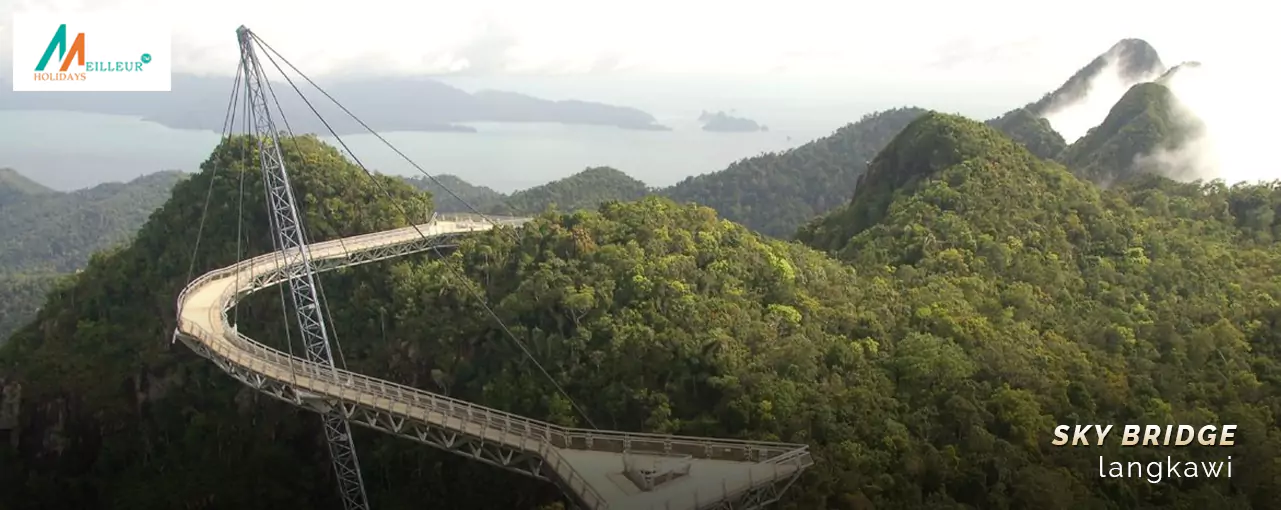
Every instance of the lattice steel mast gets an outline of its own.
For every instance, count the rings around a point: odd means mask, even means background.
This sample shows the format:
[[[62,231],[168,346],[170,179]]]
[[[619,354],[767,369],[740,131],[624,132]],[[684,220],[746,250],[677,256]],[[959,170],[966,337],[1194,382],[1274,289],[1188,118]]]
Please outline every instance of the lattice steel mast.
[[[289,268],[288,283],[307,359],[323,367],[334,369],[334,358],[314,276],[314,270],[301,222],[298,207],[292,190],[269,106],[268,85],[254,50],[254,37],[248,28],[241,26],[237,30],[246,94],[261,166],[277,249],[283,254],[285,266]],[[338,407],[322,414],[325,433],[345,510],[365,510],[369,507],[349,424]]]

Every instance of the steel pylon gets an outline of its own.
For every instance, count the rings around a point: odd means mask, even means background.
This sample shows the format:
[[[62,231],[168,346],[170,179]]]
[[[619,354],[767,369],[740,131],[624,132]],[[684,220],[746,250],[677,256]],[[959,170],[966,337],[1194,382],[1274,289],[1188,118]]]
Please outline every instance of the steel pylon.
[[[237,30],[245,89],[266,192],[275,247],[284,257],[284,267],[288,268],[287,281],[307,359],[334,370],[334,358],[329,339],[329,333],[317,290],[313,265],[306,241],[298,207],[291,187],[276,128],[270,113],[268,93],[270,89],[254,49],[254,36],[248,28],[241,26]],[[348,421],[334,405],[332,410],[322,413],[325,434],[345,510],[368,510],[369,506]]]

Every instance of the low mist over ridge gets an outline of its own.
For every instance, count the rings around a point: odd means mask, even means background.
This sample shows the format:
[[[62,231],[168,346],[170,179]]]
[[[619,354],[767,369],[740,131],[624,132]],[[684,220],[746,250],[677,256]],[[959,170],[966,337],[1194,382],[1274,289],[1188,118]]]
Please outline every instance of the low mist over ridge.
[[[1230,183],[1277,179],[1281,174],[1267,152],[1271,136],[1258,124],[1281,115],[1277,102],[1268,100],[1272,93],[1264,89],[1270,81],[1266,72],[1233,60],[1230,55],[1206,62],[1190,61],[1167,68],[1154,47],[1139,38],[1122,39],[1042,99],[988,122],[1042,158],[1057,160],[1099,184],[1108,185],[1115,179],[1136,172],[1153,173],[1181,181],[1221,179]],[[1103,142],[1096,130],[1109,128],[1108,137],[1120,137],[1125,149]],[[1147,142],[1131,145],[1135,137],[1131,129],[1146,131]],[[1121,117],[1139,121],[1143,127],[1119,124]],[[1097,161],[1109,161],[1100,168]],[[1142,86],[1144,93],[1133,93]],[[1146,109],[1143,117],[1134,116]]]
[[[1035,111],[1044,116],[1069,144],[1084,136],[1089,129],[1096,126],[1131,86],[1157,78],[1166,70],[1157,52],[1150,44],[1140,39],[1126,39],[1117,43],[1068,80],[1063,86],[1036,104]]]
[[[1183,65],[1163,80],[1179,103],[1174,110],[1176,120],[1185,123],[1200,123],[1205,126],[1196,137],[1174,149],[1155,153],[1148,157],[1167,167],[1205,179],[1222,179],[1230,183],[1275,179],[1281,176],[1274,154],[1275,133],[1263,124],[1281,116],[1281,109],[1273,97],[1275,93],[1264,88],[1276,85],[1272,80],[1228,62],[1208,62]]]

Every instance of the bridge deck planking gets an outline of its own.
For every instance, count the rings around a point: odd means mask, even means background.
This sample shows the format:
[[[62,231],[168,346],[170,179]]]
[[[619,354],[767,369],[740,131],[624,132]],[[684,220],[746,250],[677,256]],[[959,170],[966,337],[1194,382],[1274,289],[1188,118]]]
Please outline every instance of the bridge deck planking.
[[[185,289],[179,301],[180,331],[215,354],[257,374],[292,386],[296,390],[323,398],[359,404],[477,438],[544,459],[554,473],[590,508],[651,508],[677,510],[706,508],[721,500],[793,477],[813,463],[803,445],[654,435],[607,431],[573,431],[554,425],[365,376],[323,367],[261,345],[234,331],[225,314],[240,296],[255,291],[254,278],[279,271],[284,259],[274,252],[206,275]],[[705,449],[706,455],[693,455],[690,474],[646,492],[618,485],[616,473],[621,471],[624,450],[644,451],[662,442],[669,451],[677,441],[684,453]],[[431,223],[312,244],[308,248],[313,261],[341,258],[353,253],[419,240],[421,235],[438,236],[490,229],[487,222],[438,220]],[[754,450],[761,458],[749,460],[725,458],[745,454],[750,458]],[[787,456],[787,462],[770,462]],[[509,224],[523,222],[514,218]]]

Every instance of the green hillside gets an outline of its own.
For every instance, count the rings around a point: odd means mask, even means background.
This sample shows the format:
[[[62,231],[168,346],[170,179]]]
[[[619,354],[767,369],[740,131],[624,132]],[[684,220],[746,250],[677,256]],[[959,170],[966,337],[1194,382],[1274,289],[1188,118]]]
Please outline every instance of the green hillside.
[[[808,220],[841,204],[847,199],[867,164],[904,126],[926,111],[918,108],[900,108],[867,115],[857,122],[844,126],[831,135],[783,152],[767,154],[741,160],[720,171],[688,178],[658,193],[679,202],[694,202],[714,209],[725,218],[745,225],[755,231],[776,237],[788,236]]]
[[[55,191],[37,183],[22,175],[12,168],[0,168],[0,207],[32,196],[55,193]]]
[[[1034,102],[1008,112],[986,123],[1012,139],[1040,158],[1049,160],[1060,158],[1068,144],[1060,134],[1056,132],[1044,117],[1050,113],[1084,99],[1090,90],[1091,83],[1112,65],[1123,81],[1132,82],[1150,79],[1167,71],[1155,49],[1145,41],[1138,39],[1123,39],[1070,76],[1063,84]]]
[[[1000,117],[987,121],[988,125],[1001,132],[1040,158],[1050,160],[1057,158],[1066,148],[1067,144],[1061,135],[1053,129],[1048,120],[1037,115],[1027,108],[1020,108],[1006,113]]]
[[[436,203],[436,211],[444,213],[469,213],[474,208],[483,212],[499,204],[506,199],[505,195],[485,186],[473,185],[454,175],[443,174],[434,176],[434,180],[423,177],[413,177],[406,179],[415,188],[431,193]]]
[[[954,501],[976,508],[1270,508],[1281,494],[1275,459],[1281,450],[1275,412],[1281,402],[1277,299],[1281,294],[1281,247],[1275,243],[1281,192],[1279,185],[1225,187],[1221,184],[1179,184],[1153,175],[1102,191],[1041,160],[976,122],[935,114],[909,127],[875,162],[849,205],[812,224],[801,237],[809,244],[835,253],[861,274],[860,293],[878,296],[855,305],[863,319],[854,338],[892,339],[881,370],[904,414],[878,420],[902,422],[909,446],[899,449],[903,466],[924,466],[911,486],[919,503],[954,509]],[[1056,449],[1047,447],[1048,431],[1054,423],[1236,423],[1247,432],[1231,456],[1251,468],[1227,480],[1181,480],[1163,485],[1101,480],[1096,473],[1099,454],[1116,460],[1223,459],[1216,449]],[[981,474],[997,465],[1008,485]],[[882,473],[863,463],[861,472]]]
[[[489,206],[489,212],[497,214],[536,214],[554,205],[559,209],[569,211],[584,209],[593,209],[604,202],[620,200],[626,201],[640,198],[650,192],[649,188],[643,183],[618,170],[606,166],[586,169],[573,175],[538,186],[516,192],[502,199],[501,203]]]
[[[14,202],[0,205],[0,272],[16,273],[39,271],[68,272],[83,267],[92,253],[127,239],[168,196],[170,189],[185,176],[178,172],[160,172],[140,177],[127,183],[109,183],[69,193],[45,192]]]
[[[1150,171],[1166,174],[1170,177],[1181,178],[1185,175],[1168,175],[1169,169],[1146,166],[1140,157],[1151,155],[1158,151],[1175,149],[1194,137],[1202,127],[1195,121],[1186,120],[1175,114],[1177,100],[1166,86],[1157,83],[1145,83],[1133,86],[1111,110],[1105,120],[1068,148],[1062,156],[1062,161],[1077,174],[1091,181],[1106,185],[1141,172]]]
[[[911,122],[874,160],[847,204],[807,226],[798,237],[814,248],[765,238],[704,208],[652,197],[573,212],[548,212],[524,228],[477,234],[444,259],[420,255],[326,274],[322,277],[349,368],[503,409],[564,423],[581,421],[468,291],[476,291],[602,428],[808,442],[819,462],[789,493],[782,509],[1048,508],[1269,508],[1281,498],[1281,435],[1274,409],[1281,409],[1280,245],[1281,185],[1178,184],[1155,176],[1131,179],[1103,192],[976,121],[932,113]],[[199,173],[180,185],[128,246],[96,256],[87,269],[52,294],[37,318],[0,351],[0,379],[23,384],[21,427],[0,448],[0,508],[31,508],[336,508],[334,485],[314,416],[254,394],[181,346],[169,346],[174,297],[187,279],[187,263],[206,188],[219,166],[198,273],[235,260],[237,186],[243,171],[250,199],[261,200],[260,182],[233,141],[218,148]],[[362,428],[356,437],[374,508],[550,508],[559,493],[548,485]],[[384,178],[377,187],[334,150],[307,137],[292,154],[295,183],[316,240],[403,225],[432,206],[399,179]],[[1232,480],[1181,479],[1176,483],[1099,479],[1097,456],[1120,460],[1222,460],[1222,449],[1052,448],[1046,442],[1055,423],[1234,423],[1240,426]],[[276,293],[262,291],[234,312],[244,332],[285,349],[284,320]],[[246,208],[248,256],[269,249],[262,207]]]
[[[601,167],[587,170],[563,179],[503,196],[454,178],[445,185],[481,211],[501,214],[541,212],[553,203],[561,210],[591,209],[607,201],[636,199],[651,193],[679,202],[692,202],[712,208],[727,219],[743,224],[755,231],[777,237],[786,237],[811,218],[841,204],[854,189],[855,183],[869,161],[906,125],[926,110],[916,108],[901,108],[870,114],[830,135],[783,152],[765,154],[741,160],[722,170],[685,179],[670,187],[654,189],[618,170]],[[443,212],[464,212],[466,208],[447,198],[440,198]],[[422,184],[414,184],[422,189],[432,189]]]
[[[125,242],[167,198],[172,187],[186,176],[177,172],[162,172],[141,177],[127,183],[110,183],[68,193],[54,191],[39,185],[12,170],[0,169],[0,345],[6,341],[10,333],[32,318],[47,292],[61,276],[84,267],[93,253]]]
[[[198,273],[235,262],[239,245],[245,257],[270,250],[261,177],[256,167],[244,170],[244,162],[256,162],[246,138],[238,137],[220,146],[196,175],[177,184],[170,199],[145,223],[130,244],[96,254],[86,268],[50,295],[33,323],[21,328],[0,351],[0,380],[22,383],[23,401],[17,439],[0,445],[0,501],[1,508],[182,508],[202,504],[222,508],[332,508],[337,494],[321,488],[333,483],[314,417],[254,396],[205,360],[170,342],[176,294],[185,285],[205,199],[209,196],[209,214],[195,267]],[[374,186],[361,170],[311,136],[283,144],[299,202],[310,204],[303,220],[313,241],[406,225],[419,210],[430,210],[430,201],[397,178],[380,177],[381,186]],[[236,312],[245,320],[283,327],[278,301],[266,300],[267,305],[250,305]],[[352,296],[334,304],[361,307],[355,288],[336,285],[328,288],[329,296]],[[242,225],[238,224],[240,188],[247,190]],[[370,274],[354,271],[337,277],[364,281]],[[260,336],[284,344],[282,329]],[[243,225],[243,242],[236,241]]]
[[[47,294],[64,275],[56,273],[37,273],[31,274],[16,273],[12,274],[0,274],[0,345],[4,345],[8,340],[10,334],[34,318],[37,311],[45,300]]]

